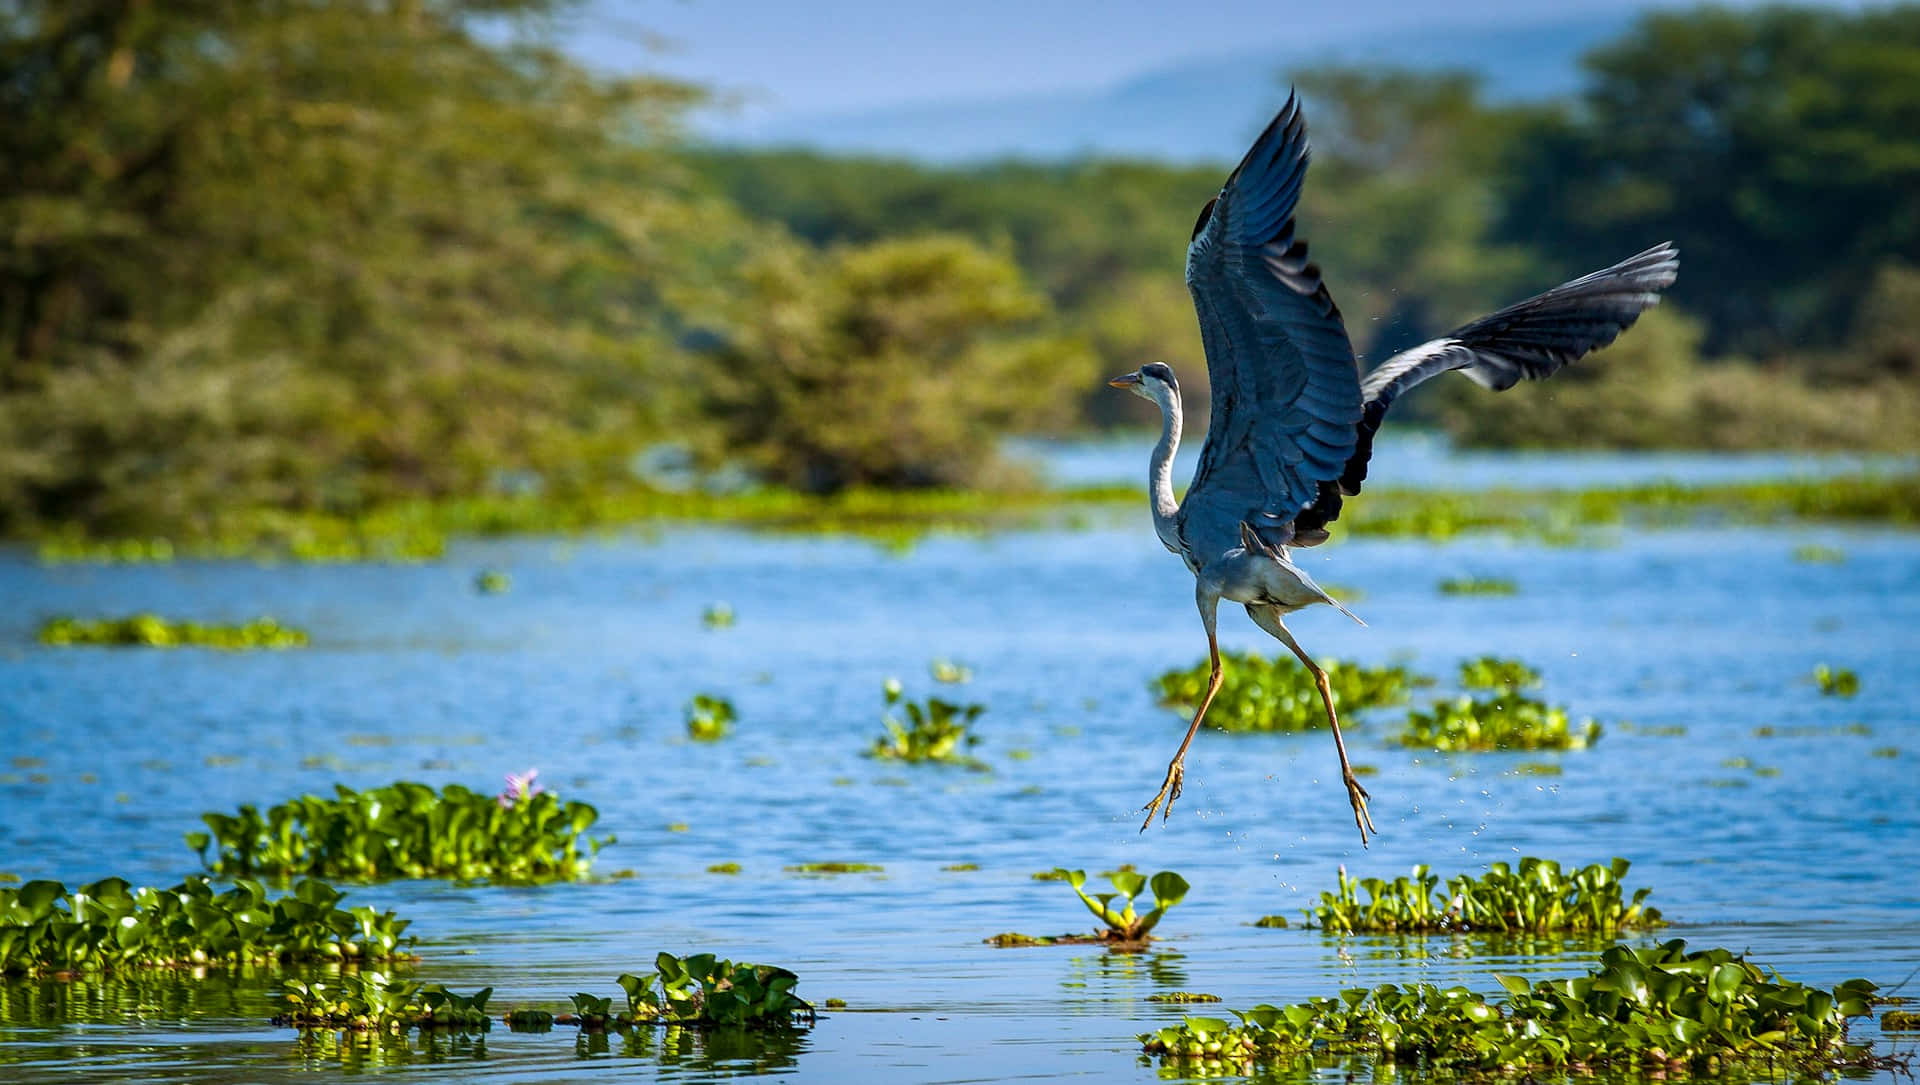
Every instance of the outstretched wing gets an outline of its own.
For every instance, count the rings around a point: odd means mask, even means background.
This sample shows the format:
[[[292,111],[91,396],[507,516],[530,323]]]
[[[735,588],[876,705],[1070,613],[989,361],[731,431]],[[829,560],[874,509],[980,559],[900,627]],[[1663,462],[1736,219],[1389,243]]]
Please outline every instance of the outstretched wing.
[[[1247,523],[1270,545],[1287,545],[1294,517],[1316,499],[1325,482],[1338,479],[1356,447],[1362,402],[1355,357],[1341,316],[1294,230],[1293,216],[1308,164],[1309,148],[1298,99],[1292,95],[1202,214],[1188,251],[1186,278],[1196,306],[1208,365],[1212,402],[1209,430],[1196,473],[1180,511],[1180,532],[1190,552],[1203,564],[1240,545],[1240,524]]]
[[[1450,334],[1392,356],[1366,375],[1361,385],[1365,410],[1358,429],[1358,444],[1339,480],[1343,494],[1356,494],[1365,478],[1373,437],[1392,402],[1408,390],[1438,374],[1457,369],[1481,386],[1500,392],[1524,379],[1539,380],[1550,376],[1567,364],[1610,343],[1659,300],[1659,293],[1677,278],[1678,254],[1672,243],[1661,243],[1606,269],[1583,276],[1461,327]],[[1338,500],[1316,504],[1316,513],[1338,512]]]

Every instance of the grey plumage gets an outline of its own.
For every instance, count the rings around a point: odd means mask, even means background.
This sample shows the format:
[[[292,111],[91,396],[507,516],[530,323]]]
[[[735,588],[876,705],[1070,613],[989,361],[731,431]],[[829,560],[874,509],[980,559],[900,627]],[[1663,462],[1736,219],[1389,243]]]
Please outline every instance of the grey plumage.
[[[1429,378],[1453,370],[1496,392],[1525,379],[1541,379],[1616,338],[1674,281],[1679,261],[1667,243],[1521,302],[1390,358],[1362,378],[1342,318],[1293,223],[1310,156],[1305,126],[1297,99],[1292,96],[1198,217],[1188,250],[1185,278],[1195,303],[1213,392],[1208,437],[1184,502],[1173,496],[1169,469],[1183,429],[1179,393],[1171,368],[1156,362],[1109,382],[1158,403],[1164,430],[1150,461],[1150,494],[1156,534],[1192,570],[1212,667],[1209,685],[1146,817],[1180,796],[1184,756],[1221,681],[1215,616],[1220,599],[1243,603],[1254,623],[1284,643],[1315,676],[1335,740],[1343,777],[1364,845],[1373,828],[1365,792],[1351,772],[1324,671],[1297,645],[1281,618],[1312,603],[1326,602],[1351,615],[1290,560],[1289,548],[1324,542],[1345,498],[1357,493],[1366,476],[1374,435],[1395,399]]]

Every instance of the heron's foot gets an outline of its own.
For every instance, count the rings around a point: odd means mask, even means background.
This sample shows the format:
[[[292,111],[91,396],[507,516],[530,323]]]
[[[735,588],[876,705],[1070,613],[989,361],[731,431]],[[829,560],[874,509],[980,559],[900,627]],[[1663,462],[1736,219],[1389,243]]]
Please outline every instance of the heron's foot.
[[[1184,773],[1183,758],[1177,758],[1170,763],[1164,782],[1159,791],[1153,799],[1142,808],[1147,813],[1141,828],[1142,833],[1151,825],[1153,816],[1165,800],[1165,809],[1161,813],[1163,824],[1170,815],[1173,803],[1181,795]]]
[[[1355,817],[1362,839],[1363,848],[1368,845],[1369,833],[1379,833],[1371,819],[1368,807],[1369,794],[1349,769],[1343,776]]]

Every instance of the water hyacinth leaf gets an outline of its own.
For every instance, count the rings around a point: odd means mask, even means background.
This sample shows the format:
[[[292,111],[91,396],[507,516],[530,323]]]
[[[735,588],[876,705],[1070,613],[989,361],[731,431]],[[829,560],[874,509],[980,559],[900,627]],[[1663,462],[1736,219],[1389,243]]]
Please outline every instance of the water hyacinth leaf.
[[[1180,874],[1170,871],[1162,871],[1153,876],[1150,884],[1157,907],[1163,909],[1171,908],[1183,901],[1190,889],[1188,882]]]

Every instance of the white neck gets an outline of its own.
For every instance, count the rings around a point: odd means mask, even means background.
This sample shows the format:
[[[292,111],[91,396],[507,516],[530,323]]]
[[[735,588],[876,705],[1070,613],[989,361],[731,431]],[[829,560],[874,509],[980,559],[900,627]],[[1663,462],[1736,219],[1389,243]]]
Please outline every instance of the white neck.
[[[1149,479],[1151,508],[1156,534],[1169,549],[1179,553],[1180,547],[1175,518],[1179,510],[1171,482],[1172,463],[1181,438],[1183,422],[1178,392],[1158,382],[1150,384],[1161,410],[1163,418],[1163,434],[1151,453]]]

